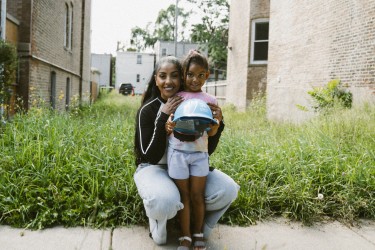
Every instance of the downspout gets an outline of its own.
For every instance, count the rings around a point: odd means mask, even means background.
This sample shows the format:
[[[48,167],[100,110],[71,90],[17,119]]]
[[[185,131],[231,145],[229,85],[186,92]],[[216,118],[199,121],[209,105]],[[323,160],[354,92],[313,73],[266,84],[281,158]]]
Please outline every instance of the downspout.
[[[5,0],[0,0],[0,5],[1,3],[0,9],[1,7],[0,18],[0,23],[1,21],[0,28],[1,29],[0,32],[1,36],[0,38],[1,40],[5,40],[6,36],[6,5],[7,1]]]
[[[28,1],[21,1],[21,22],[19,34],[19,39],[17,49],[20,61],[19,62],[19,70],[20,74],[19,81],[19,87],[17,91],[17,94],[22,97],[24,110],[29,110],[29,104],[30,92],[29,90],[31,74],[32,57],[33,38],[32,40],[33,32],[33,22],[34,0],[30,0]],[[21,71],[25,71],[22,73]]]
[[[0,11],[0,40],[5,40],[6,26],[6,0],[0,0]],[[3,122],[4,110],[4,100],[2,100],[2,102],[0,104],[0,121]],[[0,65],[0,74],[2,74],[3,70],[3,65]],[[5,87],[5,85],[2,86]]]
[[[85,0],[82,0],[82,7],[81,11],[82,15],[81,20],[81,33],[80,52],[80,72],[79,93],[79,103],[80,107],[82,105],[82,101],[83,83],[83,73],[84,55],[84,49],[85,31]]]

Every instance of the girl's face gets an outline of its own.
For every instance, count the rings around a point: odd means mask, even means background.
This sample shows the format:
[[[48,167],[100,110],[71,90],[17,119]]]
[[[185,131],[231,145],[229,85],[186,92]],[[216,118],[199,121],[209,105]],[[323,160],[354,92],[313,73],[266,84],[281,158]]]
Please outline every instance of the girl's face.
[[[197,64],[193,63],[191,63],[186,73],[185,86],[185,91],[190,92],[201,92],[202,87],[208,78],[210,74],[208,70],[207,70],[203,67]]]
[[[159,90],[160,90],[161,96],[164,100],[168,100],[169,97],[171,97],[179,91],[181,84],[181,78],[178,69],[175,64],[167,62],[161,65],[160,68],[154,76],[155,78],[156,84]]]

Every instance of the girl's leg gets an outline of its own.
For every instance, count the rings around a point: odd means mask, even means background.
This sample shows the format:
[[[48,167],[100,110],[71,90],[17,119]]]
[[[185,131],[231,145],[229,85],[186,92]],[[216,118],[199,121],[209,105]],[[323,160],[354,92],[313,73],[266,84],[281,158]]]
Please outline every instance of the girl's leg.
[[[193,224],[193,233],[201,233],[203,229],[203,225],[205,214],[205,201],[204,196],[206,181],[206,177],[201,177],[191,176],[190,179],[190,196],[192,204]]]
[[[184,208],[178,212],[180,222],[181,230],[181,236],[187,236],[191,238],[190,225],[190,188],[189,179],[178,180],[176,179],[174,180],[179,191],[180,192],[181,200],[184,206]],[[186,246],[190,246],[191,242],[187,240],[182,240],[179,245]]]
[[[197,241],[204,241],[203,235],[201,236],[194,236],[203,233],[203,226],[205,214],[205,201],[204,197],[206,181],[206,177],[205,176],[201,177],[191,176],[190,179],[190,195],[192,204],[193,220],[192,224],[193,224],[192,230],[193,234],[194,240]],[[203,246],[201,247],[194,247],[194,249],[205,249]]]
[[[142,198],[147,217],[148,215],[150,226],[150,233],[155,243],[159,245],[167,243],[167,232],[166,228],[167,220],[172,218],[176,215],[178,210],[182,209],[183,205],[180,201],[180,194],[173,180],[169,177],[165,166],[145,164],[141,164],[134,175],[134,179],[140,196]]]

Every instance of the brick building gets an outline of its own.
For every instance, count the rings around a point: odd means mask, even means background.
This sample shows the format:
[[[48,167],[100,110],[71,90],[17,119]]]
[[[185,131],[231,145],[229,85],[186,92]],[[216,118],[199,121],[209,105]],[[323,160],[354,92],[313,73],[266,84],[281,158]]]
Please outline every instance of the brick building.
[[[54,108],[62,110],[75,99],[88,103],[90,94],[90,26],[91,0],[73,0],[65,1],[43,0],[13,0],[7,2],[7,16],[11,25],[15,26],[8,32],[7,26],[7,39],[17,44],[19,59],[19,71],[16,90],[18,95],[23,100],[23,104],[26,109],[38,102],[42,101]]]
[[[226,96],[227,102],[235,104],[240,110],[244,110],[249,104],[254,94],[259,91],[264,92],[267,88],[267,108],[268,118],[275,120],[299,122],[311,117],[313,113],[299,110],[296,105],[311,106],[311,98],[306,92],[314,87],[326,85],[331,79],[340,79],[342,83],[346,85],[353,94],[354,105],[366,102],[375,103],[375,71],[375,0],[365,1],[338,0],[334,1],[317,0],[313,1],[305,0],[301,1],[293,0],[284,1],[276,0],[252,0],[248,1],[231,1],[228,52],[228,76]]]

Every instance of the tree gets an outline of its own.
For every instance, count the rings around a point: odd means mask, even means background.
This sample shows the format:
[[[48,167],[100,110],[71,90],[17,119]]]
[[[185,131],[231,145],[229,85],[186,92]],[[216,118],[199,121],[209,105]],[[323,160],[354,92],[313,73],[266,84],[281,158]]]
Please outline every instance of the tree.
[[[187,0],[187,1],[196,5],[199,11],[198,15],[202,16],[200,23],[192,24],[192,28],[189,41],[204,44],[202,49],[207,51],[210,63],[215,70],[226,70],[227,56],[228,33],[229,27],[229,5],[227,0]],[[132,29],[132,44],[136,47],[138,51],[142,50],[148,47],[153,47],[153,46],[157,40],[172,41],[174,40],[175,16],[175,5],[172,4],[165,10],[160,11],[153,30],[151,29],[150,24],[144,29],[137,27]],[[179,34],[178,41],[185,40],[186,29],[188,26],[188,18],[192,13],[192,11],[185,11],[179,7],[178,10],[178,32]]]
[[[152,35],[152,31],[150,29],[151,22],[146,26],[147,27],[143,29],[137,26],[131,29],[131,45],[134,46],[137,51],[141,51],[146,49],[148,47],[152,47],[155,43],[158,40]]]
[[[7,109],[9,105],[10,97],[10,90],[11,84],[13,84],[15,80],[16,76],[17,64],[17,56],[16,47],[11,44],[0,39],[0,120],[3,120],[5,115],[7,115]]]
[[[172,4],[165,10],[162,9],[159,13],[157,19],[155,23],[155,29],[154,36],[160,40],[167,41],[174,41],[175,19],[175,14],[176,6]],[[179,23],[177,28],[180,29],[179,36],[177,40],[185,40],[184,34],[187,23],[187,19],[191,13],[191,11],[187,12],[182,8],[178,7],[178,19]]]
[[[207,49],[210,62],[213,67],[217,69],[226,69],[227,55],[228,34],[229,26],[229,5],[227,0],[187,0],[190,2],[197,5],[202,12],[202,22],[197,24],[192,24],[192,31],[191,38],[192,42],[198,42],[206,45],[205,49]]]
[[[154,28],[152,28],[150,23],[144,28],[136,27],[132,28],[131,33],[131,44],[136,47],[137,51],[141,51],[147,48],[153,47],[157,40],[168,41],[174,41],[175,19],[175,11],[176,7],[173,3],[166,9],[160,10],[157,18],[155,22]],[[187,19],[191,13],[191,11],[187,12],[182,8],[178,7],[178,20],[179,22],[178,27],[180,30],[178,40],[183,40],[186,38],[184,36],[186,27],[188,23]]]

